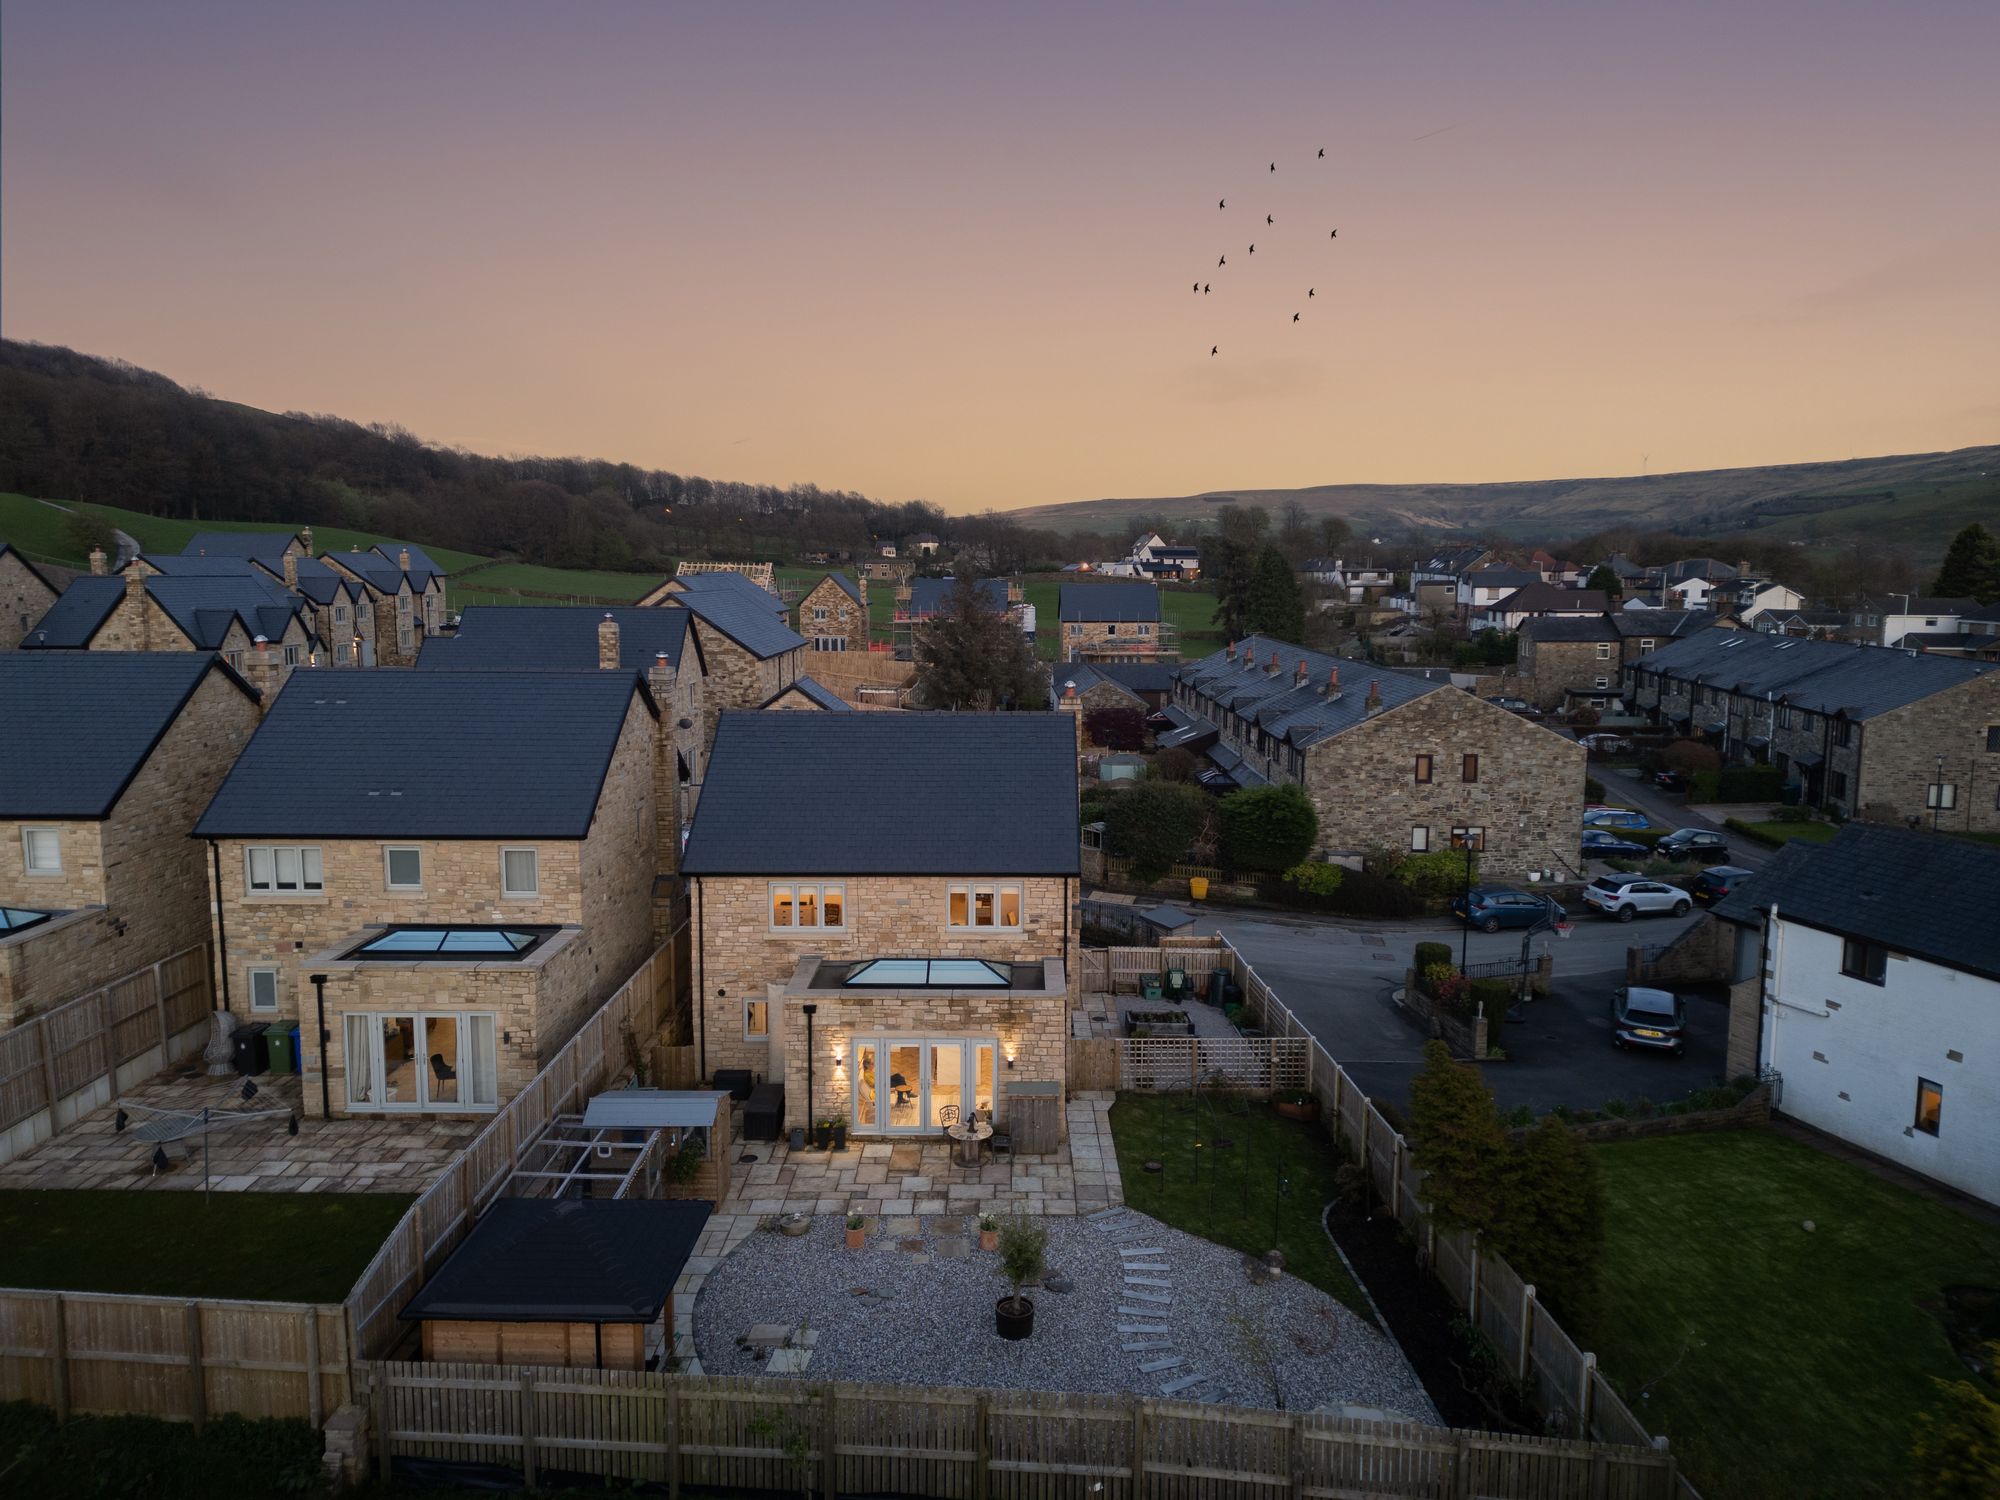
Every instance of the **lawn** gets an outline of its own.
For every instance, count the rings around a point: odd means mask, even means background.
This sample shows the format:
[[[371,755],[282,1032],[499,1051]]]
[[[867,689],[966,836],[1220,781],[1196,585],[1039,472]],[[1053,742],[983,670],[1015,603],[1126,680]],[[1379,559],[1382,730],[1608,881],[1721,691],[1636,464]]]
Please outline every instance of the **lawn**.
[[[1668,1436],[1692,1482],[1711,1500],[1774,1496],[1889,1496],[1903,1494],[1902,1465],[1917,1414],[1935,1405],[1931,1377],[1964,1378],[1938,1315],[1944,1287],[2000,1287],[2000,1230],[1788,1138],[1762,1131],[1678,1135],[1595,1146],[1607,1202],[1606,1294],[1580,1339],[1644,1424]]]
[[[197,1191],[0,1191],[0,1286],[196,1297],[333,1302],[342,1301],[410,1202],[408,1195],[215,1193],[206,1200]]]
[[[1289,1272],[1324,1290],[1372,1322],[1375,1314],[1323,1229],[1321,1214],[1338,1193],[1334,1180],[1338,1162],[1330,1140],[1320,1125],[1284,1119],[1263,1098],[1210,1092],[1197,1095],[1121,1092],[1110,1116],[1127,1205],[1185,1231],[1231,1248],[1259,1255],[1273,1247],[1273,1226]],[[1163,1172],[1149,1175],[1143,1168],[1148,1159],[1162,1162]],[[1283,1196],[1276,1191],[1281,1176],[1288,1181]],[[1232,1142],[1218,1153],[1217,1141]]]
[[[1776,847],[1790,841],[1800,841],[1817,844],[1830,844],[1839,833],[1839,825],[1826,822],[1788,822],[1776,821],[1748,822],[1736,819],[1727,819],[1727,826],[1761,843]]]
[[[628,603],[636,601],[663,582],[664,574],[557,568],[521,563],[502,563],[481,569],[466,580],[467,592],[493,597],[462,602],[535,602]],[[540,599],[514,596],[514,592],[556,597]]]

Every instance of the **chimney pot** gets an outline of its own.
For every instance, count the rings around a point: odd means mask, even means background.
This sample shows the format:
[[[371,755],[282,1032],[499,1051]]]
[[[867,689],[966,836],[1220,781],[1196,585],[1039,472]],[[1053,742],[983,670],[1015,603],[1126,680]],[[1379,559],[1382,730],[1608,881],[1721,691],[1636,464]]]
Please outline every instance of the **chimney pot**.
[[[1278,654],[1275,650],[1270,653],[1268,660],[1267,671],[1270,674],[1275,675],[1279,669],[1279,659]]]
[[[1325,689],[1328,695],[1336,694],[1339,690],[1339,672],[1337,666],[1329,668]]]
[[[1227,644],[1225,654],[1227,660],[1234,661],[1236,654],[1236,643],[1232,640]]]
[[[301,543],[307,555],[312,555],[314,547],[314,535],[311,526],[301,528],[300,537]]]
[[[1297,664],[1295,674],[1296,682],[1302,686],[1306,684],[1309,678],[1309,668],[1307,663],[1304,659],[1300,659]]]

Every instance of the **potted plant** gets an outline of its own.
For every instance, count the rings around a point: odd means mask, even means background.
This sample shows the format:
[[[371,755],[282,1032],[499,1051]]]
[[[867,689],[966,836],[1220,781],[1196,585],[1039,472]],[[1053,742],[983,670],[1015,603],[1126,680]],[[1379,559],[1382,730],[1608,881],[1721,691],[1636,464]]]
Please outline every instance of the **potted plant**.
[[[847,1148],[847,1139],[848,1119],[843,1115],[836,1115],[831,1120],[832,1136],[832,1150],[844,1152]]]
[[[1044,1273],[1048,1230],[1037,1222],[1017,1212],[1011,1216],[999,1233],[999,1250],[1002,1270],[1011,1288],[1011,1295],[996,1302],[996,1333],[1003,1339],[1016,1340],[1027,1339],[1033,1332],[1034,1303],[1020,1294],[1024,1285],[1039,1283]]]
[[[858,1214],[849,1214],[846,1221],[846,1245],[849,1250],[858,1251],[864,1247],[866,1218]]]
[[[815,1130],[815,1144],[819,1149],[826,1150],[831,1149],[833,1128],[831,1118],[822,1118],[817,1123]]]
[[[1309,1092],[1293,1091],[1280,1095],[1275,1102],[1276,1111],[1285,1118],[1309,1122],[1318,1119],[1320,1106],[1316,1097]]]
[[[986,1252],[996,1251],[999,1243],[999,1223],[993,1214],[980,1214],[978,1226],[980,1249]]]

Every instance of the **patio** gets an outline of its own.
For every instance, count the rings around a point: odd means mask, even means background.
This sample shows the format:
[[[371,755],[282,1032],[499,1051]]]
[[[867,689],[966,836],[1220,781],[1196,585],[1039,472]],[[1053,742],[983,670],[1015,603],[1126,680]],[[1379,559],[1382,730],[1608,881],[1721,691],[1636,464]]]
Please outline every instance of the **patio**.
[[[298,1136],[289,1135],[282,1117],[213,1128],[208,1136],[209,1187],[223,1192],[421,1192],[487,1122],[487,1115],[458,1118],[350,1118],[327,1121],[301,1118]],[[171,1169],[155,1174],[151,1146],[115,1129],[116,1101],[0,1167],[0,1188],[202,1190],[201,1136],[166,1146]],[[241,1099],[242,1077],[159,1077],[125,1094],[123,1100],[156,1109],[198,1111],[206,1105],[221,1116],[238,1111],[301,1110],[301,1080],[295,1075],[258,1075],[258,1095],[248,1104]],[[149,1117],[134,1110],[134,1123]]]

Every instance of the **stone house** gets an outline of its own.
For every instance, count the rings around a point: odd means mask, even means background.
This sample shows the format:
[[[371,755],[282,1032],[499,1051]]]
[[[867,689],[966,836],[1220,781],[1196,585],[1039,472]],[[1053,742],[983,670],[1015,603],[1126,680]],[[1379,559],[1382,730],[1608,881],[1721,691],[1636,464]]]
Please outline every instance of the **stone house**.
[[[211,653],[41,652],[0,654],[0,882],[0,1027],[11,1027],[41,1011],[208,940],[206,850],[191,837],[196,819],[256,725],[259,712],[256,692]]]
[[[1573,617],[1551,616],[1529,619],[1519,627],[1516,672],[1522,682],[1519,691],[1537,708],[1562,711],[1582,704],[1603,709],[1622,692],[1619,633],[1605,612]]]
[[[797,632],[806,638],[814,652],[866,652],[871,637],[866,577],[858,581],[837,570],[821,579],[799,602]]]
[[[323,554],[318,561],[361,588],[364,602],[373,615],[369,637],[377,666],[407,666],[413,664],[425,638],[443,631],[446,619],[445,573],[419,548],[400,543],[393,556],[383,548]]]
[[[0,541],[0,650],[16,649],[33,625],[52,608],[61,591],[24,556],[4,541]]]
[[[1479,852],[1481,878],[1508,881],[1550,877],[1576,862],[1583,809],[1586,751],[1582,745],[1461,689],[1412,674],[1351,662],[1266,637],[1253,637],[1179,670],[1172,716],[1178,726],[1157,741],[1207,753],[1214,767],[1212,785],[1252,786],[1287,782],[1305,787],[1318,813],[1321,857],[1386,849],[1422,853],[1466,844]]]
[[[1957,633],[1962,618],[1980,612],[1980,602],[1972,598],[1939,598],[1900,594],[1884,596],[1863,596],[1850,605],[1847,639],[1883,646],[1898,646],[1910,634]]]
[[[945,612],[960,580],[948,576],[909,579],[897,585],[892,620],[892,650],[899,661],[914,658],[915,628]],[[1028,631],[1028,610],[1021,585],[1015,580],[988,578],[969,581],[990,614],[1007,616],[1017,628]]]
[[[305,1111],[310,1115],[488,1113],[519,1091],[653,950],[661,852],[677,842],[655,796],[659,709],[637,671],[375,671],[297,678],[281,692],[194,828],[209,845],[223,1002],[244,1020],[300,1026]]]
[[[1736,927],[1728,1058],[1730,1075],[1769,1070],[1783,1078],[1777,1102],[1783,1113],[1896,1165],[1993,1204],[2000,1204],[2000,1078],[1990,1061],[2000,1050],[2000,953],[1991,936],[1993,893],[2000,888],[2000,850],[1904,829],[1849,824],[1825,847],[1788,843],[1760,873],[1717,904],[1715,916]]]
[[[1706,630],[1642,656],[1626,669],[1626,701],[1685,735],[1707,740],[1732,764],[1774,764],[1807,805],[1846,816],[1885,822],[1919,821],[1952,831],[2000,832],[2000,664],[1885,648],[1746,631]]]
[[[1139,694],[1104,670],[1105,664],[1079,661],[1053,665],[1050,670],[1049,702],[1064,710],[1078,713],[1077,732],[1081,748],[1094,745],[1086,727],[1089,715],[1102,710],[1122,709],[1144,714],[1149,712],[1146,702]]]
[[[843,713],[856,711],[853,705],[811,677],[800,677],[759,707],[766,711],[801,711]]]
[[[685,610],[690,616],[706,679],[703,744],[712,744],[717,715],[729,709],[759,709],[804,675],[808,642],[788,625],[783,604],[739,573],[715,572],[673,579],[643,607]]]
[[[354,667],[375,665],[374,610],[368,603],[366,586],[290,546],[261,556],[241,556],[229,553],[144,554],[127,565],[125,572],[182,577],[246,577],[267,586],[280,586],[296,599],[313,645],[309,663],[316,666]]]
[[[1169,653],[1158,587],[1150,582],[1114,582],[1061,584],[1059,595],[1059,659],[1069,661],[1106,656],[1155,659]]]
[[[1527,620],[1551,617],[1573,617],[1602,614],[1610,608],[1608,597],[1601,591],[1562,588],[1538,581],[1514,590],[1472,615],[1468,623],[1472,630],[1490,629],[1505,632],[1517,631]]]
[[[859,714],[811,720],[788,714],[724,714],[706,789],[683,858],[695,927],[698,1063],[702,1077],[734,1067],[783,1084],[791,1124],[840,1115],[861,1137],[934,1134],[979,1108],[1006,1118],[1008,1084],[1064,1084],[1079,865],[1074,727],[1063,714]],[[893,789],[900,817],[881,817],[883,789]]]

